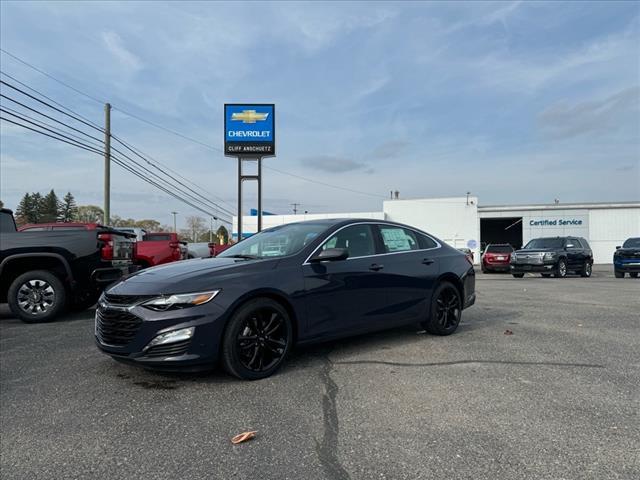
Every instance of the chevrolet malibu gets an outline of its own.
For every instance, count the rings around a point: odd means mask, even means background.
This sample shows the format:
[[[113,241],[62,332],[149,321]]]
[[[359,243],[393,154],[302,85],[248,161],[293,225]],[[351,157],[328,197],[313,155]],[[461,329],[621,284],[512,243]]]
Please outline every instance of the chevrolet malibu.
[[[119,282],[104,292],[96,309],[95,334],[98,347],[116,360],[164,370],[203,370],[220,363],[228,373],[243,379],[261,379],[277,371],[294,345],[306,344],[416,323],[434,335],[448,335],[457,330],[463,309],[475,303],[475,273],[465,255],[428,234],[406,225],[383,221],[343,219],[309,221],[280,226],[263,231],[231,247],[215,258],[190,260],[146,269]]]

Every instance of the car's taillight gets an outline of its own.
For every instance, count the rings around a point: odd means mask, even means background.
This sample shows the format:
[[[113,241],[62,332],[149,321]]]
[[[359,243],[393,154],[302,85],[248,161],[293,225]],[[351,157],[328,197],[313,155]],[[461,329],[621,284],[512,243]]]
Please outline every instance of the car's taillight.
[[[112,234],[101,233],[97,235],[99,241],[103,242],[101,249],[101,259],[110,261],[113,260],[114,252],[114,247],[113,249],[114,244]]]

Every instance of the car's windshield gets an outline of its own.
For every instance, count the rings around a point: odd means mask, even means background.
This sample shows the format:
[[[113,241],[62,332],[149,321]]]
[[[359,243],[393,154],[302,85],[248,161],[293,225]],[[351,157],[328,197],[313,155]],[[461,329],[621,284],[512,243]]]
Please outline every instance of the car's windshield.
[[[623,247],[624,248],[640,248],[640,238],[629,238],[624,242]]]
[[[527,245],[523,248],[528,249],[545,249],[562,248],[564,244],[564,239],[560,238],[537,238],[539,239],[534,239],[527,243]]]
[[[486,252],[489,253],[510,253],[514,250],[513,249],[510,245],[491,245],[487,247]]]
[[[280,257],[294,254],[300,251],[320,234],[327,229],[327,225],[319,223],[296,223],[275,227],[261,232],[250,237],[222,252],[218,257],[246,257],[251,258]]]

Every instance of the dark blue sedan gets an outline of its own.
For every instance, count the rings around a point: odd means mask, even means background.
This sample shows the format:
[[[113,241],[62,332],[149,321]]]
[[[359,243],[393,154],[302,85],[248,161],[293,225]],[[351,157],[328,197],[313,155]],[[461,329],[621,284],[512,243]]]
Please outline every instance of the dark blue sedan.
[[[228,373],[244,379],[263,379],[276,371],[294,345],[322,341],[419,322],[431,334],[448,335],[457,330],[463,309],[475,303],[475,273],[467,257],[429,234],[405,225],[384,221],[341,219],[310,221],[284,225],[263,231],[233,246],[215,258],[189,260],[143,270],[109,288],[100,298],[96,314],[95,334],[98,347],[117,360],[165,370],[210,368],[220,361]]]

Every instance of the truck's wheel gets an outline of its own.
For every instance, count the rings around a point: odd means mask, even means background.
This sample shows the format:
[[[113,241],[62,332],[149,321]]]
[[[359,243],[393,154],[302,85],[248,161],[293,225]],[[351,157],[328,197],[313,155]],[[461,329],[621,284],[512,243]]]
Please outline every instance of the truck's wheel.
[[[562,258],[558,260],[558,262],[555,274],[553,275],[557,278],[562,278],[566,277],[567,273],[567,269],[566,260]]]
[[[52,320],[64,309],[66,298],[66,290],[61,280],[51,272],[43,270],[33,270],[25,273],[17,277],[12,283],[8,291],[8,303],[12,313],[27,323],[47,322]]]

